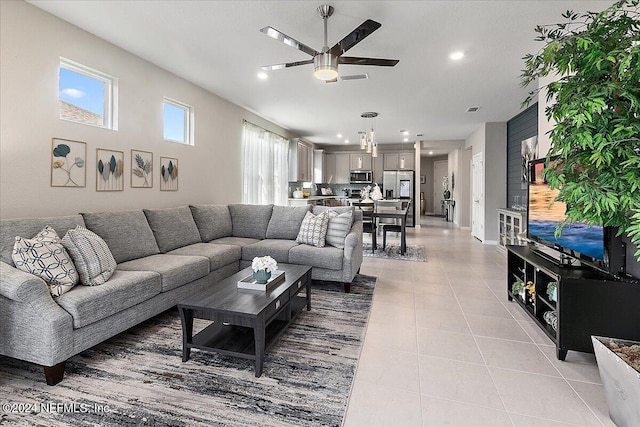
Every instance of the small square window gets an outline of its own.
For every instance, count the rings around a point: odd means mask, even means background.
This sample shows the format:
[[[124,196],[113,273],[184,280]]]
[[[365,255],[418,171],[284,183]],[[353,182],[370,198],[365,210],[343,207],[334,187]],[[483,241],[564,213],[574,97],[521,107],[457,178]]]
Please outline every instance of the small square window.
[[[183,103],[166,98],[163,99],[163,136],[165,140],[191,145],[194,145],[193,136],[193,108]]]
[[[60,58],[59,77],[59,114],[60,119],[111,129],[117,129],[116,111],[117,89],[117,79],[64,58]]]

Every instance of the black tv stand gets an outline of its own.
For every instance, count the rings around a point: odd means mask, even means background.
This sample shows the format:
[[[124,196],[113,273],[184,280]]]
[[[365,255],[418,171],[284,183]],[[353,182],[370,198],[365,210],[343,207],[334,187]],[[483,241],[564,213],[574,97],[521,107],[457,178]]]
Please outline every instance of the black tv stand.
[[[586,265],[567,267],[559,264],[557,259],[551,260],[530,246],[507,246],[507,282],[508,300],[520,304],[533,320],[556,345],[556,355],[559,360],[564,360],[569,350],[593,353],[591,335],[640,341],[640,315],[638,311],[638,303],[640,299],[640,285],[613,276]],[[530,281],[535,284],[535,298],[531,301],[528,295],[523,299],[520,295],[512,293],[512,286],[517,280],[526,283]],[[553,310],[558,318],[556,330],[545,321],[544,314]],[[552,281],[557,283],[557,301],[552,301],[547,295],[547,288]]]

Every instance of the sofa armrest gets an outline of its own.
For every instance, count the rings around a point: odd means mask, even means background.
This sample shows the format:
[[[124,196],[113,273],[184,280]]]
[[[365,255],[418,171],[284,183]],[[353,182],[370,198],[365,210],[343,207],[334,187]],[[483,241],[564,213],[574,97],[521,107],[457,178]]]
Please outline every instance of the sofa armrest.
[[[347,260],[351,260],[358,249],[362,250],[363,244],[362,238],[363,234],[363,228],[362,221],[357,221],[353,224],[351,229],[345,238],[344,256]]]
[[[52,366],[67,359],[73,352],[73,327],[71,315],[67,312],[54,301],[45,282],[37,277],[19,270],[3,262],[0,262],[0,354],[40,364],[46,366]]]
[[[19,302],[27,302],[36,300],[48,296],[50,300],[51,298],[47,284],[43,280],[36,276],[17,269],[4,262],[0,262],[0,295],[12,300]]]

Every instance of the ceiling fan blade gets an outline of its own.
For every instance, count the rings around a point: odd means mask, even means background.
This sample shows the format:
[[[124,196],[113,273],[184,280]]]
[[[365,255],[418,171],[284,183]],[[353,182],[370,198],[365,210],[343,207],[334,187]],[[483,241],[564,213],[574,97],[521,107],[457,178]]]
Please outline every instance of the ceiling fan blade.
[[[273,27],[268,26],[259,30],[268,36],[280,41],[288,45],[304,52],[311,56],[315,56],[319,54],[319,52],[312,48],[296,40],[273,28]]]
[[[282,69],[297,66],[311,64],[313,63],[313,60],[306,60],[304,61],[300,61],[288,63],[277,64],[265,66],[261,66],[261,70],[262,69],[266,71],[270,71]]]
[[[381,24],[375,21],[368,19],[346,36],[329,50],[332,55],[339,56],[343,54],[372,33],[382,26]]]
[[[369,77],[368,73],[362,73],[364,74],[346,75],[341,75],[340,78],[341,81],[355,80],[362,79],[368,79]]]
[[[387,66],[391,67],[396,65],[400,60],[383,59],[377,58],[371,58],[349,57],[339,57],[337,61],[341,64],[362,65]]]

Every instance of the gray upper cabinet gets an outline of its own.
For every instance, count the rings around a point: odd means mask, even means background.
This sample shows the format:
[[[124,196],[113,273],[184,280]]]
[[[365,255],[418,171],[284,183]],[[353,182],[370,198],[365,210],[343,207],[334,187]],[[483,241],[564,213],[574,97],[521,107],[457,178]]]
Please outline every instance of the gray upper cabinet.
[[[373,158],[373,182],[380,184],[383,182],[384,160],[384,158],[382,155],[378,155],[378,157]]]
[[[304,181],[309,182],[313,180],[313,149],[311,145],[299,139],[294,139],[290,142],[289,155],[289,181]]]
[[[336,153],[335,172],[336,179],[334,183],[341,184],[349,183],[350,179],[350,154],[346,153]]]
[[[315,149],[317,150],[313,150],[313,182],[317,184],[323,183],[325,178],[324,173],[324,150],[320,149]]]
[[[384,153],[383,157],[384,159],[384,170],[398,170],[398,167],[399,157],[398,153]]]
[[[369,154],[362,152],[364,153],[350,154],[350,170],[372,170],[372,158],[371,154]]]
[[[324,163],[323,167],[324,171],[323,175],[323,182],[330,184],[336,184],[336,154],[330,153],[325,153],[323,157],[324,157]]]
[[[410,152],[403,152],[399,154],[398,166],[398,170],[414,170],[415,168],[415,162],[414,153]]]

